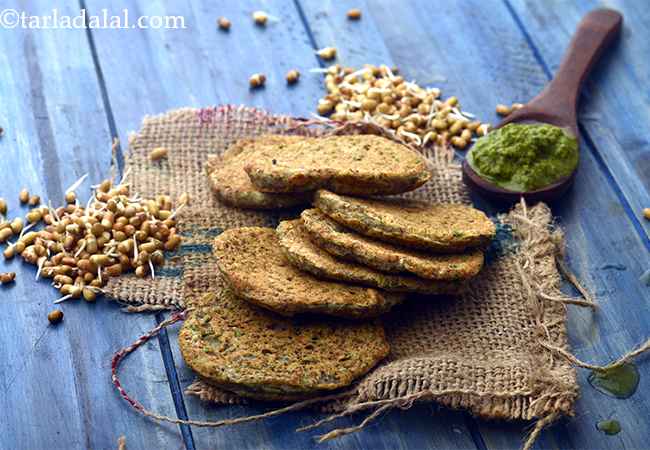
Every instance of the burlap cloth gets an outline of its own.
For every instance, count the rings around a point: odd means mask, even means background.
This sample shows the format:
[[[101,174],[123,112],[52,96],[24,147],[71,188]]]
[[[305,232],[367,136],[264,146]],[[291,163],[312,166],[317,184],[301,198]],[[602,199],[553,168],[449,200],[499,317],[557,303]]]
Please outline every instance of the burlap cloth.
[[[454,408],[463,408],[480,417],[495,419],[538,419],[545,424],[564,414],[570,414],[578,393],[575,371],[569,363],[550,348],[567,349],[565,295],[561,293],[556,258],[561,252],[562,235],[553,229],[550,210],[543,204],[528,208],[522,203],[500,219],[500,229],[513,231],[498,242],[485,269],[472,283],[468,294],[454,299],[413,299],[385,316],[384,321],[391,350],[389,357],[363,378],[354,388],[337,399],[325,402],[325,407],[342,415],[368,408],[372,411],[367,421],[390,407],[408,407],[415,401],[432,401]],[[309,127],[299,120],[273,115],[251,108],[226,106],[217,108],[176,110],[160,116],[145,118],[141,130],[131,137],[126,164],[133,191],[146,198],[165,193],[175,197],[185,192],[190,193],[190,204],[179,213],[179,229],[184,239],[180,248],[153,281],[130,277],[112,278],[107,288],[109,295],[129,305],[134,311],[184,307],[186,300],[197,294],[218,288],[216,262],[211,253],[211,240],[225,228],[252,225],[275,226],[280,218],[278,214],[238,210],[219,203],[210,190],[204,168],[208,155],[221,153],[233,140],[271,132],[313,134],[329,132],[327,127]],[[439,148],[425,151],[433,174],[430,183],[407,196],[438,202],[469,203],[469,198],[451,150]],[[229,403],[240,401],[237,397],[197,381],[187,391],[207,400]],[[159,145],[169,149],[168,159],[153,163],[147,159],[148,152]],[[329,433],[326,438],[359,429],[355,427]]]

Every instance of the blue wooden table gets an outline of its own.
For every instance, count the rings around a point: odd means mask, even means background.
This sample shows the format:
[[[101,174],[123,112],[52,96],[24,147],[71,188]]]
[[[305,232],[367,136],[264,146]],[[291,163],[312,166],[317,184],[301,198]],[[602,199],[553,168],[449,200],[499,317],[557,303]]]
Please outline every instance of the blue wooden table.
[[[83,0],[58,3],[58,15],[76,16],[85,7],[88,15],[121,14],[127,8],[130,16],[183,16],[185,29],[44,29],[0,27],[0,125],[6,130],[0,141],[0,196],[9,200],[11,216],[25,213],[17,207],[18,192],[23,186],[60,205],[65,188],[87,172],[93,184],[107,176],[111,161],[110,142],[116,136],[123,144],[117,155],[121,165],[129,132],[138,129],[142,117],[178,107],[229,103],[254,105],[279,113],[309,116],[324,91],[321,77],[308,71],[319,65],[314,49],[335,45],[341,63],[357,67],[365,63],[397,65],[408,79],[441,88],[444,95],[458,95],[465,109],[494,124],[496,103],[526,102],[548,82],[578,21],[588,11],[604,4],[623,12],[625,21],[621,39],[597,67],[582,96],[580,119],[582,162],[575,189],[553,208],[567,232],[569,265],[597,296],[600,307],[596,314],[570,306],[568,327],[573,351],[582,360],[604,364],[650,337],[650,288],[638,280],[650,264],[650,223],[640,213],[650,203],[650,10],[646,0],[545,0],[334,1],[330,0],[241,1]],[[47,326],[46,316],[57,293],[47,283],[34,281],[35,269],[16,260],[2,264],[2,271],[16,271],[17,283],[0,288],[0,449],[111,449],[124,434],[130,449],[299,449],[316,447],[312,433],[293,433],[295,428],[315,421],[316,413],[295,413],[261,422],[217,429],[203,429],[154,423],[131,410],[112,390],[109,373],[110,354],[165,319],[165,315],[127,315],[110,301],[65,303],[65,322],[58,327]],[[361,432],[318,446],[324,449],[396,449],[519,449],[526,424],[485,423],[461,412],[420,405],[406,411],[392,411]],[[586,382],[587,372],[578,371],[582,393],[573,418],[565,419],[543,433],[536,449],[650,449],[650,374],[647,361],[640,361],[641,383],[635,396],[618,401],[593,390]],[[260,407],[212,407],[182,393],[194,377],[182,362],[176,342],[176,326],[128,358],[122,374],[129,391],[150,409],[170,416],[212,419],[238,416],[264,410]],[[0,12],[11,8],[29,15],[52,15],[53,2],[45,0],[1,1]],[[623,429],[617,436],[605,436],[594,425],[606,417],[619,420]],[[250,92],[247,77],[256,72],[267,74],[267,88]],[[249,15],[258,8],[273,16],[266,29],[254,26]],[[298,85],[287,89],[283,75],[293,67],[303,74]],[[345,13],[351,6],[361,8],[364,17],[358,22],[347,21]],[[226,15],[233,23],[229,34],[216,29],[215,20]],[[340,421],[343,426],[359,422],[354,417]]]

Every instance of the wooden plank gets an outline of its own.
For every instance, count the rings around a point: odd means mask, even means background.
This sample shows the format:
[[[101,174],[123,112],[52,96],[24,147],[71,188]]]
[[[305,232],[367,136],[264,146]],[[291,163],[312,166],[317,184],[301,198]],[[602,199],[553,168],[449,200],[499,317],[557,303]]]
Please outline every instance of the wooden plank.
[[[97,50],[119,134],[124,140],[129,130],[137,129],[142,115],[162,112],[170,108],[190,105],[203,106],[218,103],[244,103],[264,107],[272,111],[304,116],[314,110],[318,97],[323,94],[320,75],[310,74],[308,70],[319,65],[299,15],[291,3],[266,3],[262,6],[253,1],[224,3],[220,5],[200,4],[166,6],[156,1],[137,6],[138,13],[145,15],[163,14],[182,15],[186,18],[188,30],[173,30],[165,32],[158,30],[128,30],[123,34],[94,29]],[[461,414],[447,414],[444,424],[434,424],[429,418],[431,408],[423,407],[404,414],[398,413],[390,414],[375,428],[331,444],[332,448],[352,446],[356,448],[421,448],[430,446],[472,448],[473,444]],[[193,428],[194,441],[197,448],[217,446],[221,448],[304,448],[313,445],[312,433],[295,434],[292,430],[319,418],[315,413],[301,413],[258,423],[218,430]],[[190,418],[234,417],[259,411],[260,407],[208,407],[193,398],[184,398]],[[175,333],[171,331],[170,336],[182,386],[187,386],[194,376],[184,367],[175,342]],[[263,9],[279,20],[270,22],[265,30],[253,25],[250,15],[255,9]],[[259,91],[249,91],[247,78],[253,71],[267,74],[267,87]],[[284,75],[289,68],[297,68],[304,74],[296,87],[285,88]],[[144,64],[130,67],[131,73],[126,75],[120,62],[134,54],[143,54]],[[215,21],[218,16],[227,16],[234,23],[229,34],[216,30]],[[416,433],[377,433],[378,429],[423,431]],[[338,421],[341,426],[350,426],[362,419],[356,418]],[[89,1],[87,6],[91,12],[106,4]],[[120,5],[135,11],[135,5],[125,5],[120,1]],[[175,80],[165,85],[159,80]],[[142,99],[134,103],[133,98]]]
[[[541,8],[533,2],[513,1],[511,7],[516,18],[529,35],[530,42],[538,51],[542,64],[551,71],[555,70],[572,32],[585,13],[599,7],[614,7],[624,15],[624,27],[620,42],[604,59],[587,84],[582,100],[580,122],[594,148],[594,153],[606,166],[605,175],[612,178],[620,190],[621,203],[606,204],[610,211],[624,211],[637,219],[648,198],[649,166],[648,136],[650,126],[643,116],[648,110],[648,98],[637,94],[647,89],[646,60],[638,56],[648,53],[648,41],[640,34],[650,25],[650,13],[637,2],[623,1],[613,5],[595,1],[567,2],[556,1],[550,8]],[[630,330],[627,314],[641,316],[648,309],[642,300],[648,300],[650,295],[637,279],[650,265],[646,251],[641,260],[630,258],[620,263],[591,263],[591,270],[596,269],[594,280],[604,303],[600,317],[594,322],[581,319],[572,331],[581,339],[591,339],[594,345],[579,349],[578,356],[587,361],[607,362],[628,350],[650,335],[650,326],[646,323]],[[641,448],[647,445],[650,433],[640,417],[648,417],[650,410],[650,392],[642,388],[628,400],[611,399],[585,385],[587,373],[581,373],[584,389],[577,408],[584,413],[567,423],[565,432],[569,434],[574,447],[584,447],[594,440],[594,424],[601,419],[616,418],[624,430],[616,437],[604,437],[603,448]],[[618,244],[608,257],[609,261],[619,260],[632,249],[639,249],[643,244],[650,249],[647,233],[641,243],[621,237],[616,240]],[[613,231],[611,224],[604,218],[606,227],[596,223],[584,233],[592,240],[595,234],[605,235]],[[557,23],[557,32],[550,33],[546,23]],[[648,222],[641,219],[640,225],[646,233],[650,230]],[[640,293],[628,291],[639,286]],[[611,333],[603,340],[604,329]]]
[[[413,2],[396,6],[393,2],[372,0],[367,15],[373,17],[394,60],[408,78],[432,80],[443,89],[443,95],[458,95],[464,107],[485,120],[498,121],[493,111],[497,102],[524,101],[534,95],[547,79],[520,29],[509,14],[506,6],[493,2],[449,2],[434,5],[427,2]],[[639,235],[593,154],[584,150],[582,165],[575,188],[566,199],[553,207],[567,231],[568,251],[572,268],[599,297],[601,307],[596,315],[570,307],[568,324],[571,343],[577,355],[588,361],[606,362],[638,344],[650,334],[647,322],[642,319],[647,308],[641,300],[648,298],[648,290],[638,282],[638,275],[650,265],[648,254],[644,248],[644,237]],[[631,448],[642,448],[647,440],[647,431],[642,427],[635,426],[639,417],[647,417],[648,400],[645,393],[638,392],[633,399],[624,402],[607,400],[587,385],[585,372],[578,372],[583,395],[577,406],[577,417],[543,434],[537,448],[593,448],[596,441],[601,448],[618,448],[623,444]],[[495,427],[491,424],[480,424],[481,435],[488,448],[520,448],[523,434],[522,426]],[[606,439],[594,427],[605,411],[604,402],[616,404],[616,415],[623,417],[630,423],[627,435]],[[625,270],[606,269],[610,264],[625,266]],[[544,21],[552,34],[551,19]],[[447,74],[442,81],[437,74]]]
[[[517,48],[526,45],[516,40],[500,40],[497,52],[501,57],[493,59],[493,52],[482,52],[486,46],[481,45],[467,46],[463,40],[448,42],[435,36],[448,36],[454,33],[456,29],[468,30],[482,27],[494,31],[501,29],[499,25],[489,21],[481,22],[471,19],[482,14],[495,15],[474,6],[459,8],[460,5],[452,3],[445,6],[437,5],[435,13],[424,5],[405,5],[401,8],[393,3],[387,2],[372,2],[371,7],[366,16],[381,17],[379,27],[401,67],[409,77],[435,81],[438,86],[454,88],[446,92],[450,95],[458,94],[468,110],[483,113],[482,117],[491,117],[493,105],[504,98],[505,91],[513,90],[518,94],[512,99],[523,99],[535,93],[545,81],[543,72],[527,70],[535,65],[532,57],[522,58],[521,53]],[[493,83],[477,92],[476,86],[469,86],[462,80],[467,80],[466,73],[471,72],[476,65],[489,68],[491,72],[489,76],[497,80],[501,73],[503,79],[519,81],[514,83]],[[434,74],[448,72],[456,74],[456,78],[442,79],[438,76],[419,77],[425,70]],[[449,58],[444,55],[470,54],[470,58],[455,59],[456,64],[450,64]],[[476,42],[485,43],[485,30],[480,29]],[[474,11],[475,15],[459,16],[454,11]],[[485,97],[492,96],[483,110],[479,109],[486,101]],[[505,61],[515,61],[515,70],[509,70],[512,65]],[[428,26],[436,15],[435,27]],[[414,24],[418,24],[418,16],[422,26],[414,28]],[[454,20],[440,20],[443,16]],[[469,88],[468,96],[462,91]],[[402,61],[411,62],[405,67]],[[403,29],[409,29],[409,33],[403,33]],[[322,20],[327,20],[321,15]]]
[[[334,47],[338,50],[336,61],[322,62],[325,66],[336,63],[359,68],[364,64],[392,64],[391,56],[365,2],[356,2],[318,1],[307,0],[298,2],[297,6],[304,17],[314,40],[314,44],[317,48]],[[346,13],[352,7],[358,7],[362,12],[362,18],[358,21],[347,20]]]
[[[3,269],[17,272],[16,284],[0,288],[0,308],[3,318],[0,328],[3,356],[0,362],[0,408],[3,412],[0,428],[3,448],[115,448],[119,435],[126,434],[130,448],[140,449],[182,444],[176,427],[152,428],[146,419],[125,410],[124,402],[116,395],[109,381],[110,357],[114,351],[154,325],[154,318],[145,316],[126,317],[117,306],[101,300],[95,305],[72,301],[60,306],[65,313],[64,322],[56,327],[48,326],[46,315],[53,308],[52,301],[59,295],[45,281],[34,281],[35,269],[16,260],[3,265]],[[26,30],[16,29],[0,29],[0,96],[4,99],[0,122],[6,133],[0,141],[0,174],[3,181],[2,196],[9,200],[11,216],[23,215],[27,209],[18,207],[18,191],[24,186],[55,204],[61,204],[64,190],[83,174],[89,173],[89,183],[97,182],[107,174],[110,161],[110,137],[85,30]],[[131,358],[124,372],[132,376],[127,388],[145,403],[166,414],[173,414],[174,410],[157,346],[153,343]],[[52,5],[44,1],[30,1],[21,6],[31,14],[50,14]],[[70,5],[58,7],[60,15],[77,15],[80,9]]]
[[[383,416],[363,431],[318,445],[320,449],[399,449],[448,448],[471,449],[475,448],[471,435],[466,426],[463,414],[457,412],[441,411],[431,405],[418,405],[407,411],[393,411]],[[324,416],[313,409],[289,414],[259,422],[217,429],[192,429],[197,448],[203,448],[207,443],[220,449],[256,449],[260,448],[281,449],[301,449],[315,446],[315,438],[333,427],[329,427],[296,434],[295,429],[315,422]],[[185,403],[191,417],[197,417],[213,420],[238,417],[265,412],[277,405],[254,404],[249,406],[236,406],[228,405],[220,406],[207,404],[192,396],[185,396]],[[184,364],[180,364],[178,373],[184,387],[194,380],[194,375]],[[333,423],[337,426],[351,426],[361,421],[364,416],[355,416],[350,420],[342,419]],[[183,361],[178,348],[174,346],[174,360]]]
[[[148,114],[160,114],[170,109],[187,106],[206,106],[224,103],[271,107],[274,112],[308,116],[313,101],[313,92],[318,89],[319,77],[308,73],[309,69],[317,66],[316,58],[308,44],[306,35],[296,34],[302,26],[297,17],[283,14],[283,5],[264,5],[271,15],[282,18],[280,22],[270,21],[266,28],[254,26],[250,14],[261,6],[254,2],[227,2],[221,5],[207,4],[180,4],[168,5],[163,1],[142,2],[110,2],[90,0],[86,3],[90,12],[107,8],[112,11],[127,8],[142,15],[182,15],[186,22],[186,29],[169,30],[159,29],[128,29],[116,33],[111,30],[93,30],[100,64],[105,75],[107,87],[120,138],[125,143],[129,132],[139,129],[143,117]],[[259,72],[267,75],[266,87],[258,90],[249,89],[249,76]],[[284,77],[287,71],[293,68],[299,69],[303,76],[298,84],[288,89]],[[217,30],[216,18],[226,15],[232,22],[231,32]],[[138,64],[124,65],[135,54],[139,55]]]
[[[435,55],[446,50],[434,47],[443,43],[422,35],[412,36],[413,28],[418,33],[422,32],[423,19],[418,17],[421,5],[416,7],[405,2],[357,2],[353,5],[347,2],[317,1],[300,1],[302,9],[318,47],[333,46],[337,48],[338,54],[337,62],[358,68],[365,64],[386,64],[390,66],[396,64],[407,79],[414,79],[423,85],[432,85],[440,87],[446,95],[459,95],[462,100],[472,98],[470,87],[464,92],[459,90],[459,83],[448,82],[444,65],[435,66]],[[351,22],[346,19],[345,12],[353,6],[361,9],[363,16],[360,22]],[[449,420],[448,416],[435,416],[435,426],[444,427]],[[487,100],[479,98],[472,102],[463,104],[470,111]],[[434,8],[452,9],[444,4],[436,4]],[[417,56],[413,55],[413,49],[416,45],[420,50]],[[465,424],[461,429],[464,436],[469,431]],[[482,448],[483,442],[473,442],[478,448]],[[469,422],[474,429],[475,423],[470,417]],[[480,92],[481,96],[491,94]]]
[[[337,48],[337,58],[336,62],[346,66],[360,68],[365,64],[385,64],[391,66],[396,62],[395,55],[391,54],[385,38],[381,32],[381,27],[374,18],[375,10],[365,2],[345,2],[304,0],[297,3],[299,11],[304,17],[313,38],[316,48],[331,46]],[[472,433],[468,427],[465,419],[461,420],[459,413],[446,410],[439,410],[434,419],[428,426],[433,434],[445,433],[450,427],[455,430],[456,436],[449,436],[449,439],[462,438],[450,445],[460,448],[475,446],[480,447],[480,443],[476,443],[472,438]],[[349,21],[346,16],[347,11],[353,7],[362,9],[362,19],[358,21]],[[389,21],[393,10],[403,8],[403,3],[397,2],[391,2],[391,11],[386,12],[385,18]],[[405,25],[404,29],[408,29],[411,25]],[[323,65],[330,65],[328,61]]]
[[[587,82],[581,99],[580,122],[595,147],[596,153],[608,173],[620,188],[622,195],[631,208],[628,212],[638,219],[639,226],[645,230],[647,236],[650,231],[650,222],[641,218],[642,208],[647,207],[650,194],[650,141],[648,137],[650,98],[639,93],[646,92],[649,79],[647,58],[640,56],[650,54],[650,44],[646,32],[650,26],[650,13],[646,4],[634,0],[611,2],[588,0],[577,2],[565,0],[555,0],[543,7],[539,2],[520,0],[509,1],[515,15],[527,32],[531,44],[538,50],[544,70],[552,73],[556,70],[572,34],[581,18],[589,11],[597,8],[606,7],[619,10],[624,15],[624,24],[620,39],[604,57]],[[646,247],[650,250],[650,239],[645,238]]]

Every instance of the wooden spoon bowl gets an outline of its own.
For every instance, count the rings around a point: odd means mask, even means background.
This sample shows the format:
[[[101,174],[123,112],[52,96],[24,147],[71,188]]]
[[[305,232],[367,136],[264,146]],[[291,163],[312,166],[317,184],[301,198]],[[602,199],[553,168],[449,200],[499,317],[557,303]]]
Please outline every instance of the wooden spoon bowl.
[[[473,190],[480,193],[484,196],[499,202],[510,203],[515,203],[523,197],[528,203],[533,203],[541,201],[548,203],[560,197],[568,191],[573,184],[577,170],[574,170],[571,175],[565,177],[550,185],[538,190],[523,192],[513,191],[501,188],[479,176],[465,160],[462,165],[463,177],[465,184]]]
[[[581,20],[555,76],[543,91],[520,109],[513,112],[496,126],[499,128],[511,123],[544,123],[567,129],[575,136],[579,136],[577,117],[577,104],[581,87],[593,67],[604,51],[620,33],[623,19],[621,13],[608,9],[599,9],[590,12]],[[495,200],[510,202],[517,202],[521,197],[530,202],[542,201],[549,202],[556,199],[566,193],[573,183],[577,169],[569,176],[541,189],[525,192],[520,192],[504,189],[479,176],[465,159],[462,165],[463,179],[468,186],[482,195]]]

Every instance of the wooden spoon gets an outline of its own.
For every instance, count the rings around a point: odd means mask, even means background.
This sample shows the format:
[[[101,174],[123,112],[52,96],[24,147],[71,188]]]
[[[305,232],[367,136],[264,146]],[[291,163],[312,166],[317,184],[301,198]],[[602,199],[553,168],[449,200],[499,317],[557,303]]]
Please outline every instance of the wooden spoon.
[[[622,22],[622,14],[610,9],[598,9],[587,14],[580,23],[570,43],[567,51],[555,76],[545,89],[522,108],[513,112],[497,125],[496,129],[510,123],[534,122],[539,123],[546,123],[570,130],[577,138],[578,134],[577,113],[577,103],[581,87],[588,74],[605,49],[620,33]],[[462,165],[464,182],[472,189],[489,198],[510,202],[516,202],[523,196],[528,202],[550,201],[564,194],[573,183],[577,169],[570,175],[549,186],[534,191],[520,192],[503,189],[480,177],[465,160]]]

